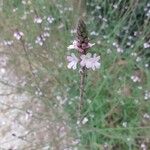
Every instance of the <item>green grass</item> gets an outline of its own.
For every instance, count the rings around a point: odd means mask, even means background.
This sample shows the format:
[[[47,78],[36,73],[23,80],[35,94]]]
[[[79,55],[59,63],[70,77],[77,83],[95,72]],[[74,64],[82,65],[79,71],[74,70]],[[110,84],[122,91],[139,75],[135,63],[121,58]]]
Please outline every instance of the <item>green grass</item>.
[[[77,71],[68,70],[66,66],[67,47],[74,38],[70,32],[75,26],[78,17],[76,11],[65,11],[65,8],[71,7],[70,2],[64,0],[56,1],[47,1],[38,0],[32,1],[32,5],[24,5],[18,0],[9,0],[4,2],[4,9],[1,17],[2,21],[0,25],[3,29],[1,35],[3,39],[14,40],[13,35],[13,31],[17,29],[25,33],[24,37],[27,43],[31,43],[34,49],[28,50],[28,54],[32,63],[34,69],[37,70],[36,79],[44,95],[41,100],[51,107],[57,103],[56,98],[59,94],[62,98],[67,98],[67,102],[63,105],[70,118],[70,126],[71,126],[76,138],[79,138],[81,142],[78,146],[80,150],[103,150],[106,142],[110,150],[136,150],[140,149],[140,144],[145,143],[150,150],[150,143],[146,142],[147,137],[150,141],[150,123],[148,119],[144,119],[143,116],[146,113],[150,114],[150,100],[144,100],[144,94],[146,90],[150,90],[150,73],[149,68],[145,68],[145,64],[150,63],[150,59],[148,49],[143,49],[143,44],[147,42],[150,34],[149,23],[149,19],[145,15],[144,9],[149,1],[143,1],[125,0],[113,1],[118,5],[118,9],[114,9],[112,1],[106,0],[94,0],[91,5],[90,1],[86,8],[86,23],[90,34],[93,31],[97,32],[98,36],[89,35],[93,42],[101,41],[101,43],[92,48],[90,51],[101,55],[101,68],[97,71],[88,71],[88,75],[86,81],[84,104],[82,111],[82,116],[88,118],[88,122],[76,130],[77,126],[76,122],[77,116],[77,106],[79,102],[78,98],[79,92],[79,75]],[[15,41],[14,48],[17,50],[13,52],[12,62],[19,67],[18,72],[20,72],[27,77],[28,84],[24,88],[33,95],[36,89],[31,84],[37,85],[29,70],[25,55],[19,42]],[[50,35],[43,46],[39,46],[34,42],[36,37],[43,32],[44,27],[50,27]],[[52,16],[56,19],[52,24],[48,24],[45,19],[40,26],[32,22],[35,15],[35,11],[41,17],[48,16]],[[131,79],[131,76],[135,74],[135,70],[139,73],[142,81],[138,83],[134,83]],[[118,53],[113,45],[116,41],[122,49],[126,50],[122,53]],[[25,20],[19,19],[24,15],[25,11],[28,12],[33,9],[33,13],[27,15]],[[135,57],[130,54],[132,53],[137,53],[138,57],[141,57],[141,61],[137,62]],[[100,15],[108,20],[106,22],[99,18]],[[134,32],[140,32],[139,36],[134,36]],[[124,122],[127,122],[127,127],[122,126]],[[101,6],[101,9],[95,9],[97,5]],[[13,8],[17,8],[17,12],[12,12]],[[130,41],[133,47],[126,44]],[[48,82],[41,84],[46,78]],[[134,37],[130,40],[127,38],[130,36]],[[112,53],[107,53],[108,49],[110,49]],[[21,58],[22,66],[19,59]],[[128,27],[128,31],[124,30]],[[63,27],[59,28],[61,24]]]

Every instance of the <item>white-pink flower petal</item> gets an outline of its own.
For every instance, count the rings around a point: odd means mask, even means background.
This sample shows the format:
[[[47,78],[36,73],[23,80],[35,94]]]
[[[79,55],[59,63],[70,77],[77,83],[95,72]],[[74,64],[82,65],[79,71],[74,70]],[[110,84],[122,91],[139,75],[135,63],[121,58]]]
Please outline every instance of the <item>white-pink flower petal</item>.
[[[74,40],[72,45],[70,45],[66,48],[69,50],[73,49],[77,49],[77,41]]]
[[[81,55],[80,59],[81,58],[80,66],[81,65],[82,66],[86,66],[86,65],[91,57],[91,53],[87,53],[86,55]]]
[[[91,46],[95,45],[95,43],[91,44],[93,43],[88,43],[88,44],[83,47],[85,48],[81,47],[78,46],[78,42],[75,40],[74,39],[73,44],[69,45],[67,48],[68,50],[75,49],[80,51],[81,52],[82,52],[84,48],[87,49],[93,47]]]
[[[93,43],[88,43],[88,44],[90,48],[95,45],[95,43],[91,44]]]
[[[94,69],[92,70],[99,69],[100,68],[100,64],[99,59],[100,61],[100,56],[98,56],[95,54],[94,53],[93,58],[90,58],[89,62],[90,60],[90,68]]]
[[[86,55],[81,55],[80,59],[81,57],[80,65],[82,66],[86,66],[86,68],[90,69],[91,68],[93,70],[100,68],[100,64],[99,59],[100,61],[100,56],[97,56],[95,53],[92,58],[91,56],[91,53],[87,53]]]
[[[72,68],[74,71],[77,67],[77,64],[79,60],[74,54],[73,52],[71,55],[72,56],[67,56],[67,58],[68,62],[69,62],[67,67],[70,69]]]

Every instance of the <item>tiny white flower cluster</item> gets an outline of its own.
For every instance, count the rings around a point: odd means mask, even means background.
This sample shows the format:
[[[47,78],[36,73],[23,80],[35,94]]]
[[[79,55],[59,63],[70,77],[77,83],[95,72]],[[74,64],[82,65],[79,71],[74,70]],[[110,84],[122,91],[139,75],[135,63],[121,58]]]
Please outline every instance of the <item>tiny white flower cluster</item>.
[[[74,53],[70,53],[72,54],[69,56],[67,56],[68,63],[69,61],[68,68],[71,69],[71,67],[74,71],[77,67],[77,64],[80,63],[81,67],[85,67],[88,69],[92,68],[90,69],[94,70],[100,68],[100,64],[101,65],[99,61],[100,60],[100,56],[98,56],[95,54],[93,54],[93,57],[91,53],[83,54],[79,57],[81,58],[77,58]],[[80,49],[77,44],[77,41],[75,41],[74,40],[73,45],[68,46],[68,50],[72,49],[76,49],[76,50]],[[95,44],[88,43],[87,47],[89,47],[89,48],[93,46]]]
[[[41,35],[36,37],[35,43],[40,45],[41,47],[43,45],[45,40],[47,40],[45,39],[51,35],[46,31]]]
[[[97,36],[100,34],[94,31],[93,30],[90,34],[90,35]]]
[[[146,113],[143,115],[144,119],[150,119],[150,115],[147,113]]]
[[[3,43],[4,46],[10,46],[15,42],[11,40],[12,41],[8,40],[4,40]]]
[[[46,19],[50,25],[51,24],[53,23],[55,19],[51,16],[45,17],[42,19],[41,17],[37,16],[34,18],[34,23],[41,24],[43,21],[43,19]]]
[[[147,150],[147,148],[145,144],[143,142],[141,145],[141,150]]]
[[[150,16],[150,3],[147,3],[146,7],[144,9],[145,12],[147,17],[149,18]]]
[[[125,51],[117,44],[119,43],[114,42],[112,45],[116,48],[118,53],[123,53]]]
[[[76,29],[71,29],[70,33],[71,31],[71,34],[75,34],[77,32]]]
[[[136,60],[136,62],[139,62],[143,59],[141,57],[137,57]]]
[[[78,119],[77,124],[78,125],[82,125],[80,124],[84,125],[90,120],[86,117],[85,117],[81,120],[83,121],[79,121]]]
[[[150,91],[147,91],[146,89],[144,97],[145,101],[146,100],[150,99]]]
[[[117,9],[118,7],[117,3],[116,5],[115,3],[113,6],[114,9]]]
[[[14,37],[18,40],[20,40],[24,35],[24,33],[19,31],[15,31],[17,32],[14,32]]]
[[[83,117],[82,123],[83,125],[87,123],[88,122],[88,118],[86,116],[84,119]]]
[[[127,122],[124,122],[123,121],[122,126],[126,128],[127,126]]]
[[[43,95],[42,91],[38,88],[35,92],[35,95],[38,96],[42,96]]]
[[[48,18],[47,16],[47,20],[51,25],[55,19],[51,16],[49,16]]]
[[[35,43],[40,45],[41,46],[42,46],[45,40],[46,39],[41,36],[38,36],[35,41]]]
[[[131,76],[132,81],[135,82],[141,82],[141,80],[138,76],[132,75],[134,76]]]
[[[132,56],[136,57],[137,55],[137,53],[133,52],[132,51],[131,56]]]
[[[145,66],[147,69],[149,66],[149,64],[146,63]]]
[[[42,19],[41,17],[36,16],[34,19],[34,23],[41,24],[43,20]]]
[[[22,4],[26,5],[29,4],[27,5],[31,4],[31,1],[29,0],[22,0]]]
[[[146,42],[148,43],[144,43],[143,45],[144,49],[150,48],[150,43]]]

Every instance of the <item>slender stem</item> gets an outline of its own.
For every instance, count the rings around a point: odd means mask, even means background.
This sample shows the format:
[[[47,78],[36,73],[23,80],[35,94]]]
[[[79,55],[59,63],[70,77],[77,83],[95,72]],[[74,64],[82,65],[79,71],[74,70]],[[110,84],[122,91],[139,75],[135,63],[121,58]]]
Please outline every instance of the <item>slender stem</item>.
[[[36,77],[36,75],[33,70],[34,70],[32,64],[32,62],[31,61],[28,53],[25,45],[25,40],[21,38],[20,42],[21,42],[23,49],[25,53],[26,58],[28,63],[30,72],[33,77],[36,84],[36,88],[38,91],[41,90],[39,91],[43,93],[42,89],[39,87],[39,85],[38,81]]]
[[[79,112],[81,115],[81,111],[84,104],[84,90],[85,80],[86,72],[86,68],[84,67],[82,67],[80,71],[80,90],[79,101],[80,99],[79,106]]]
[[[22,46],[26,56],[26,58],[28,62],[29,68],[31,73],[35,78],[34,72],[33,74],[33,69],[29,56],[25,45],[25,41],[21,38],[20,43],[21,41]]]

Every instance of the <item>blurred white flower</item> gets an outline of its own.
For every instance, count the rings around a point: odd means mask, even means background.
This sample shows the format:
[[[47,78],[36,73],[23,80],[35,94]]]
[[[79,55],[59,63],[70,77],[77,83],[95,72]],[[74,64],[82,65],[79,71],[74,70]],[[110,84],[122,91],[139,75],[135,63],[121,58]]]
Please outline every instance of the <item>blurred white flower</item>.
[[[71,31],[71,35],[72,34],[76,33],[78,31],[75,29],[71,29],[70,33]]]
[[[116,47],[118,47],[118,44],[115,42],[113,42],[112,45]]]
[[[3,43],[4,46],[11,46],[12,45],[14,41],[10,40],[12,41],[6,40],[4,40]]]
[[[148,48],[150,48],[150,44],[148,43],[144,43],[143,46],[145,49]]]
[[[146,119],[150,119],[150,115],[147,113],[146,113],[142,116]]]
[[[101,7],[97,5],[96,8],[98,10],[102,9],[101,8]]]
[[[123,121],[122,126],[126,128],[127,126],[127,122],[124,122]]]
[[[140,62],[142,60],[141,57],[137,57],[136,60],[136,62]]]
[[[149,66],[149,64],[145,64],[145,67],[148,68]]]
[[[73,52],[72,54],[71,52],[71,56],[67,56],[67,59],[69,63],[67,67],[70,69],[72,68],[74,71],[77,67],[77,64],[79,60],[78,59]]]
[[[117,9],[118,7],[117,3],[116,5],[115,3],[113,6],[114,9]]]
[[[132,76],[131,77],[132,81],[135,82],[141,82],[141,80],[138,76],[134,75]]]
[[[14,32],[14,37],[18,40],[20,40],[24,35],[24,33],[19,31],[15,31],[17,32]]]
[[[150,99],[150,91],[147,91],[146,89],[144,96],[145,101],[146,100]]]
[[[93,30],[90,34],[90,35],[97,36],[99,35],[99,33],[94,31]]]
[[[31,4],[31,1],[29,0],[22,0],[22,4],[26,5],[27,4]]]
[[[35,43],[40,45],[41,47],[44,43],[45,39],[43,36],[37,36],[36,41],[35,39]]]
[[[86,116],[82,121],[82,123],[83,125],[87,123],[88,122],[88,118]]]
[[[107,54],[110,54],[112,52],[111,49],[107,49]]]
[[[131,56],[132,56],[136,57],[137,55],[137,53],[133,52],[132,51]]]
[[[47,32],[44,32],[43,35],[45,37],[49,37],[51,35]]]
[[[145,144],[143,142],[141,145],[141,150],[147,150],[147,148]]]
[[[50,24],[54,22],[52,21],[56,20],[51,16],[47,17],[47,20]]]
[[[34,23],[40,24],[41,22],[42,24],[42,18],[40,17],[35,17],[34,19]]]
[[[122,48],[118,47],[117,50],[118,53],[123,53],[124,51]]]
[[[5,68],[1,68],[0,71],[3,75],[6,71],[6,69]]]
[[[45,31],[49,31],[51,29],[48,27],[44,27],[44,29]]]

